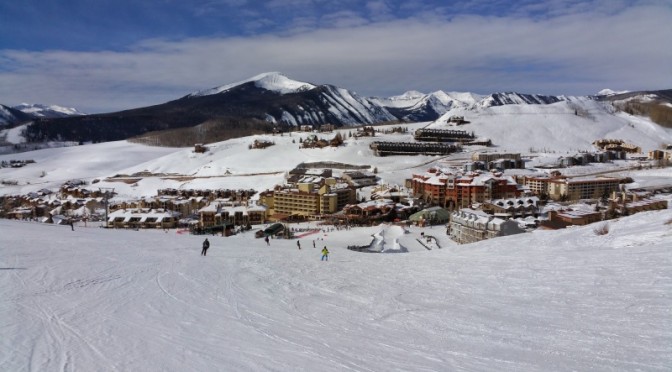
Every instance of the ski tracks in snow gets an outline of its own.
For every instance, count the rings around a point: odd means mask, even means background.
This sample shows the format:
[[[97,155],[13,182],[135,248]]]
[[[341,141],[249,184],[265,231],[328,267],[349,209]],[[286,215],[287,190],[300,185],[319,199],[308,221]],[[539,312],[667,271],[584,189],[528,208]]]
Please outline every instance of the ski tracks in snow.
[[[61,295],[58,290],[34,293],[23,298],[23,301],[17,301],[17,305],[21,308],[22,316],[29,316],[38,320],[40,333],[30,335],[34,338],[30,352],[28,370],[35,371],[55,370],[62,371],[75,371],[84,366],[95,365],[104,366],[109,370],[117,370],[113,361],[108,357],[74,326],[64,319],[67,317],[77,323],[85,317],[77,306],[73,306],[70,310],[61,314],[52,308],[48,303],[55,303],[57,307],[62,307],[62,303],[70,301]],[[60,291],[67,291],[71,288],[67,283]],[[70,350],[81,350],[78,354],[72,355]],[[21,278],[25,290],[29,285]],[[35,329],[34,322],[30,322],[31,330]],[[82,353],[83,350],[88,350],[88,353]],[[84,360],[81,364],[77,362]]]

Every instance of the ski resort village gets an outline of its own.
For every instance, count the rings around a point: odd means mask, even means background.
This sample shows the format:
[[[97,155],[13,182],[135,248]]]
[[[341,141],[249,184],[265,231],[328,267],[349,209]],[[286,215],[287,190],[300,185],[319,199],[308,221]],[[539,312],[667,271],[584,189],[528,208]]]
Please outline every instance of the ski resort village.
[[[0,1],[0,372],[467,372],[672,371],[672,0],[563,0],[557,1],[413,0],[198,0],[4,1]]]
[[[3,124],[0,165],[0,371],[443,371],[668,370],[672,364],[672,166],[672,130],[636,108],[670,108],[664,92],[567,97],[501,93],[484,96],[468,93],[410,93],[390,98],[363,98],[342,88],[297,82],[274,72],[194,94],[166,104],[108,115],[73,115],[62,118],[34,117]],[[218,111],[255,113],[253,118],[217,117],[195,127],[155,127],[147,133],[137,133],[139,127],[204,119],[195,113]],[[227,108],[231,101],[242,105],[261,99],[254,108]]]
[[[303,125],[293,130],[210,144],[197,144],[191,149],[175,150],[161,167],[180,162],[194,165],[196,171],[178,172],[135,168],[128,172],[94,178],[72,178],[54,187],[40,161],[28,158],[33,152],[3,156],[3,179],[2,214],[4,218],[55,224],[85,226],[92,225],[118,229],[160,229],[199,234],[228,236],[249,231],[263,231],[272,223],[283,227],[273,230],[272,237],[294,239],[293,230],[307,223],[320,229],[384,225],[440,227],[450,239],[459,244],[540,229],[556,229],[598,223],[646,211],[667,209],[672,182],[644,183],[632,175],[664,172],[672,162],[672,145],[643,149],[634,139],[596,138],[587,147],[573,151],[535,150],[533,141],[526,152],[502,151],[511,140],[506,137],[484,138],[462,129],[465,116],[451,115],[431,123],[353,127],[336,130],[333,125]],[[368,250],[353,242],[361,251],[380,252],[382,247],[372,241]],[[41,173],[32,183],[19,172]],[[81,157],[94,150],[95,145],[81,146]],[[276,168],[259,170],[259,163],[273,163]],[[399,169],[387,169],[391,164],[405,164]],[[530,140],[522,130],[514,135]],[[166,186],[154,190],[144,184]],[[9,190],[33,190],[15,194]],[[64,151],[56,149],[38,152]]]

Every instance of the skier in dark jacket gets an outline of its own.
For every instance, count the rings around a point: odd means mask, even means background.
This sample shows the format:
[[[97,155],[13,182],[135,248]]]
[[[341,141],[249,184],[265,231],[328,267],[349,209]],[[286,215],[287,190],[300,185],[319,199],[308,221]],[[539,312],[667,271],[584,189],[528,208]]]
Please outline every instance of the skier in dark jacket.
[[[203,241],[202,248],[203,246],[201,254],[202,256],[206,256],[207,252],[207,251],[209,248],[210,244],[207,238]]]

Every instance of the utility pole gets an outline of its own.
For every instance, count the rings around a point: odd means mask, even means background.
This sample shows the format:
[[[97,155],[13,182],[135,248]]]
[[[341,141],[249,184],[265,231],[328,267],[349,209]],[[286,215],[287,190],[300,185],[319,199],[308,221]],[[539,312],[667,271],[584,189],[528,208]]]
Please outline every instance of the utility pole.
[[[108,228],[108,209],[109,201],[110,197],[114,195],[114,188],[102,187],[98,188],[102,192],[105,208],[105,228]]]

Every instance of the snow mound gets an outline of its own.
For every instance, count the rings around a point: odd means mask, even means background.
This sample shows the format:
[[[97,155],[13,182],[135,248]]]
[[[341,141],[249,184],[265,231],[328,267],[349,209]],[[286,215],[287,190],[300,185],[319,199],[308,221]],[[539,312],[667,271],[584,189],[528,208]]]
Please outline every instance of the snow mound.
[[[395,226],[381,225],[381,230],[373,235],[374,239],[369,250],[382,253],[404,253],[409,252],[407,248],[400,244],[399,239],[407,232],[402,226]]]

